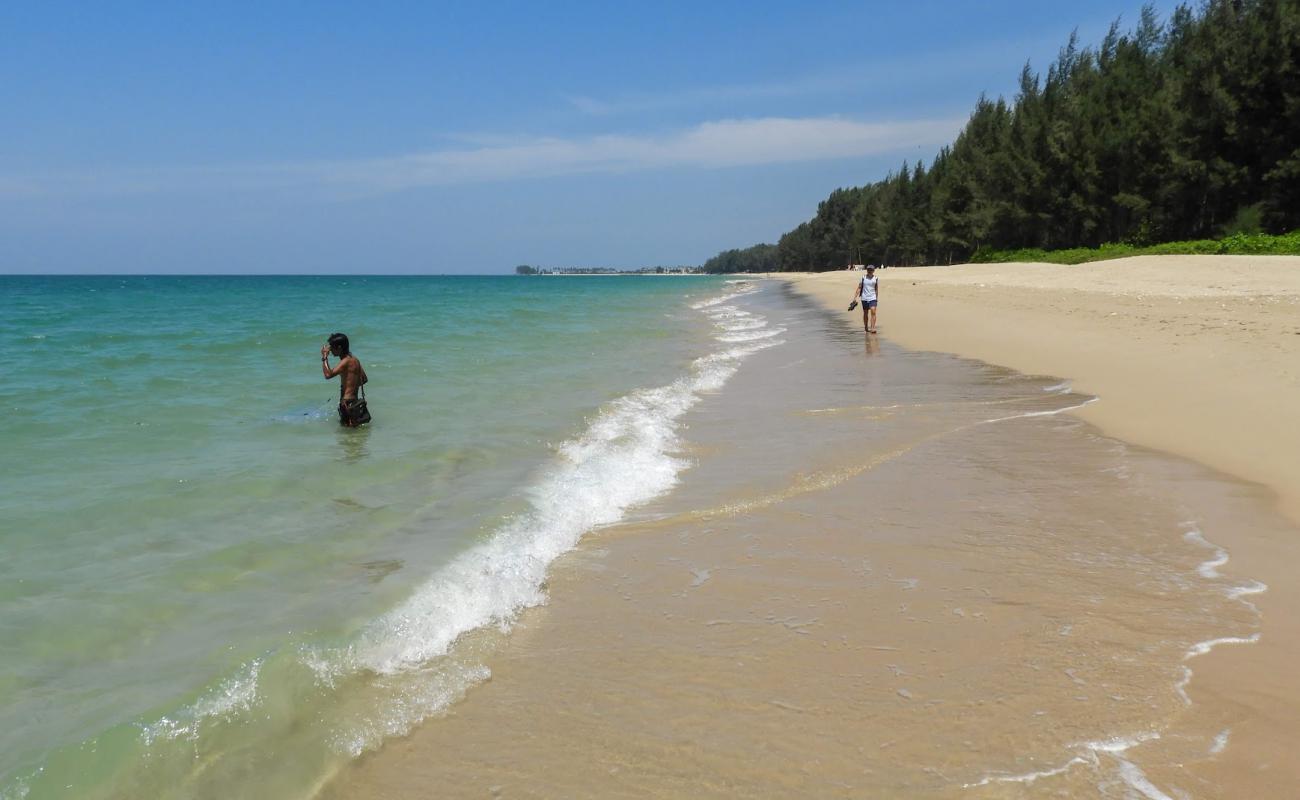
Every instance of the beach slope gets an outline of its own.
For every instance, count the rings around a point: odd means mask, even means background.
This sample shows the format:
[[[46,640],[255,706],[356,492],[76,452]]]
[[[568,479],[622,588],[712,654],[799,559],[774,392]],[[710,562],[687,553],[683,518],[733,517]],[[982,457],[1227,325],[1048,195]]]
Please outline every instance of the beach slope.
[[[1187,457],[1270,489],[1287,517],[1300,519],[1300,257],[1208,256],[1146,256],[1070,266],[1024,263],[888,269],[881,272],[879,335],[913,349],[949,352],[1034,374],[1058,376],[1100,399],[1074,413],[1118,439]],[[1264,616],[1262,643],[1245,658],[1208,658],[1197,680],[1236,709],[1238,754],[1269,750],[1284,763],[1286,748],[1297,740],[1296,713],[1300,713],[1300,682],[1291,677],[1300,654],[1300,624],[1289,611],[1300,601],[1292,576],[1300,558],[1298,542],[1242,528],[1224,536],[1235,569],[1265,581],[1271,589],[1258,601]],[[798,291],[815,298],[840,317],[861,319],[845,312],[860,273],[837,272],[781,275]],[[1226,785],[1242,785],[1242,771],[1226,777]]]

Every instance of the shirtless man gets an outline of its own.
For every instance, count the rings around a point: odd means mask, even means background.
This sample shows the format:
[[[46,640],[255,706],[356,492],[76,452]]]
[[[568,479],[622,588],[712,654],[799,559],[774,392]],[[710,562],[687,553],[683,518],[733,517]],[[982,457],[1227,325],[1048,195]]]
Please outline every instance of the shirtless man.
[[[365,408],[363,400],[359,405],[358,394],[361,386],[368,382],[368,378],[359,360],[350,353],[348,336],[341,333],[333,333],[328,339],[328,343],[321,348],[321,360],[324,379],[329,380],[341,375],[340,398],[338,412],[341,424],[347,427],[357,427],[370,421],[369,412]],[[330,353],[341,359],[333,368],[329,363]]]

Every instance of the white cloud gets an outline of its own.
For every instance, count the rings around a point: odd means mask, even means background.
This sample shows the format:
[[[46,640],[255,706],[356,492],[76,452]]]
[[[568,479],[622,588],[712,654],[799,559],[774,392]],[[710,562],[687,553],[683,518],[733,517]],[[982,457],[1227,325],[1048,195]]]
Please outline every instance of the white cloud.
[[[908,150],[910,155],[929,157],[936,147],[954,138],[965,120],[943,119],[868,123],[839,117],[769,118],[710,121],[684,130],[658,135],[603,135],[569,138],[546,137],[486,143],[476,146],[388,157],[282,164],[117,170],[47,177],[0,178],[0,194],[130,194],[181,191],[244,191],[330,189],[343,193],[379,193],[412,188],[596,173],[614,173],[666,168],[720,168],[859,157]]]
[[[886,82],[891,78],[878,72],[866,71],[845,74],[842,66],[835,72],[823,75],[808,75],[787,80],[764,83],[697,86],[669,91],[632,92],[605,99],[584,95],[567,95],[563,98],[570,106],[584,114],[595,116],[661,112],[675,109],[706,106],[728,103],[841,93]]]
[[[838,118],[768,118],[707,122],[691,129],[660,136],[605,135],[573,139],[546,138],[467,149],[446,150],[399,157],[317,165],[306,169],[333,183],[354,188],[390,189],[601,172],[619,172],[674,167],[712,168],[860,157],[920,146],[934,146],[950,140],[961,127],[961,120],[929,120],[887,123],[869,123]]]

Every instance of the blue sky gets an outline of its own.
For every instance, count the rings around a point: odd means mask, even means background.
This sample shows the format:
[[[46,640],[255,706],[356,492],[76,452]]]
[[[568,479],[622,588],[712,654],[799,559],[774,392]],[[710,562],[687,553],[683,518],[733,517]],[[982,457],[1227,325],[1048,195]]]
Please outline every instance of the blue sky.
[[[874,181],[906,159],[928,159],[959,130],[980,93],[1011,95],[1026,59],[1043,72],[1073,29],[1095,44],[1115,17],[1134,23],[1142,3],[1117,0],[964,2],[777,3],[739,3],[159,3],[111,4],[9,3],[0,12],[0,272],[99,273],[442,273],[511,271],[516,264],[628,267],[699,263],[722,249],[769,241],[809,217],[831,189]]]

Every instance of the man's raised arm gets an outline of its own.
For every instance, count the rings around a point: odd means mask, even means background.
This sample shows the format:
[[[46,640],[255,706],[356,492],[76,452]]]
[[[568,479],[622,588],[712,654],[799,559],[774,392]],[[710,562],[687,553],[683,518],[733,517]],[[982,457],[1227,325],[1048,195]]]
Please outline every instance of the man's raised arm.
[[[324,345],[321,350],[321,360],[324,379],[328,380],[340,374],[343,370],[343,364],[342,359],[336,367],[331,368],[328,361],[329,351],[328,345]]]

